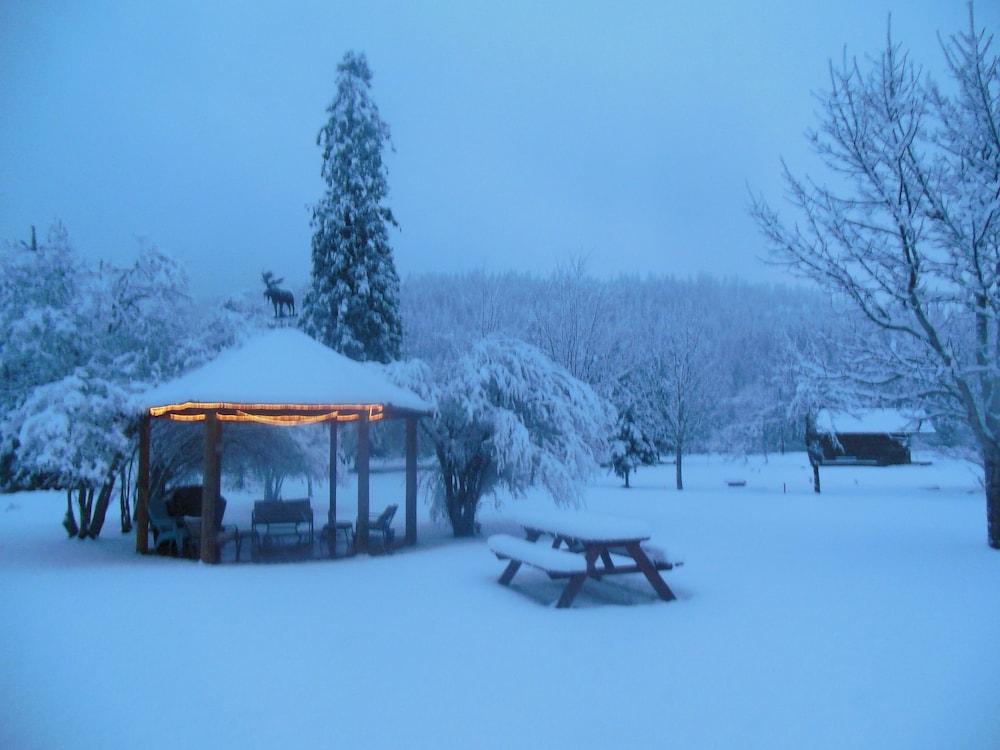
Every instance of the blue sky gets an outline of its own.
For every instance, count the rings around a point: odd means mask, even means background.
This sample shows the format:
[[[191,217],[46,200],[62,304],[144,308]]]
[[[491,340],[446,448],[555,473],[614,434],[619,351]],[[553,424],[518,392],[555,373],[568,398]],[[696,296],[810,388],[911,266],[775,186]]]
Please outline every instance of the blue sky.
[[[895,37],[933,72],[942,66],[935,32],[956,32],[967,22],[964,2],[873,2],[832,3],[426,3],[400,8],[391,3],[167,3],[28,2],[0,4],[0,239],[19,239],[59,217],[82,253],[119,262],[135,257],[138,237],[145,237],[186,264],[199,294],[222,294],[258,287],[261,269],[270,268],[293,284],[305,283],[309,272],[309,207],[322,193],[316,135],[334,91],[335,67],[346,49],[364,50],[374,72],[373,95],[392,131],[396,152],[390,155],[390,204],[402,226],[392,239],[400,272],[518,269],[545,272],[573,255],[589,255],[591,271],[605,276],[621,272],[738,274],[754,280],[781,280],[780,271],[761,264],[762,242],[746,212],[747,184],[779,199],[779,157],[803,169],[815,166],[801,135],[816,119],[811,91],[824,86],[828,58],[879,51],[891,10]],[[979,23],[997,29],[1000,9],[982,2],[976,10]]]

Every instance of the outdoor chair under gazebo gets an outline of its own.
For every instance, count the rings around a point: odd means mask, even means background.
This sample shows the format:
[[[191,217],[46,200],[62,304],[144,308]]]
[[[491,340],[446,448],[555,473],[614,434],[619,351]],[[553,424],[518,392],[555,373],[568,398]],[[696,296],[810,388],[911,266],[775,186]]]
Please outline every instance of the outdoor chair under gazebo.
[[[354,541],[355,552],[368,552],[369,531],[369,423],[387,419],[405,419],[406,484],[405,499],[405,544],[416,544],[416,420],[429,414],[431,406],[417,396],[389,381],[379,365],[352,361],[294,329],[277,329],[262,334],[233,349],[224,352],[209,363],[141,395],[135,402],[140,415],[136,518],[136,550],[141,553],[148,553],[151,432],[151,419],[204,423],[204,455],[200,518],[215,518],[215,500],[219,496],[222,464],[221,432],[226,422],[267,424],[282,427],[329,422],[330,458],[328,529],[335,535],[337,524],[336,450],[339,424],[353,421],[358,430],[357,484],[357,524]],[[216,538],[211,524],[201,524],[200,560],[211,563],[216,561]]]

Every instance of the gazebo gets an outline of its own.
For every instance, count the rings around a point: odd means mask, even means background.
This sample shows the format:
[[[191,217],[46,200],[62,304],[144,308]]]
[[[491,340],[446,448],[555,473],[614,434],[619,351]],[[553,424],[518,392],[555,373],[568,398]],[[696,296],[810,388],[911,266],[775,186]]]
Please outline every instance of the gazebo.
[[[221,433],[225,422],[255,423],[287,427],[304,424],[328,423],[330,436],[329,519],[331,534],[336,528],[337,496],[336,457],[338,428],[341,423],[354,422],[358,430],[356,551],[368,551],[369,483],[369,424],[383,419],[405,419],[406,486],[405,497],[405,544],[416,544],[416,420],[430,414],[431,405],[409,391],[392,384],[378,364],[354,362],[294,329],[277,329],[259,335],[182,376],[139,395],[134,403],[140,417],[136,515],[136,551],[148,554],[151,419],[204,423],[204,452],[201,518],[215,518],[215,503],[220,491],[222,458]],[[206,563],[215,561],[215,535],[211,524],[201,523],[201,559]]]

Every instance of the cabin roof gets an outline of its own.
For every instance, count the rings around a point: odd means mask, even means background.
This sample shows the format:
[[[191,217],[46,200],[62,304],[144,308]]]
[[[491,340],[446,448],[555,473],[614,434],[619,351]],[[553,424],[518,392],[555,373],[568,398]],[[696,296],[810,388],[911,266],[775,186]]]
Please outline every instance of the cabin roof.
[[[819,411],[816,421],[816,427],[819,432],[830,434],[926,434],[935,432],[933,425],[925,415],[913,412],[906,412],[893,409],[872,408],[834,411],[825,409]]]

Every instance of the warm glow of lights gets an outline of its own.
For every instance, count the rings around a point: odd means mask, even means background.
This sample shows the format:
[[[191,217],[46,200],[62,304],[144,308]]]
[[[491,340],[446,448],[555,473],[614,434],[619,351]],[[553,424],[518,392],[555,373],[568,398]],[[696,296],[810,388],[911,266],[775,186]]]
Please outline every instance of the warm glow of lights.
[[[383,409],[383,404],[285,404],[263,403],[209,402],[184,402],[184,403],[150,407],[149,412],[152,417],[159,417],[169,412],[191,410],[216,411],[220,410],[249,411],[348,411],[358,412],[366,410],[371,414],[380,413]]]
[[[272,425],[287,426],[302,424],[313,424],[332,421],[347,422],[359,420],[361,413],[367,412],[368,421],[380,421],[385,417],[383,404],[258,404],[215,402],[186,402],[181,404],[151,407],[149,413],[151,417],[166,417],[172,421],[191,422],[205,421],[207,412],[215,412],[219,422],[249,422]],[[302,411],[306,414],[268,414],[267,411],[288,412]],[[202,413],[178,413],[197,409]]]

